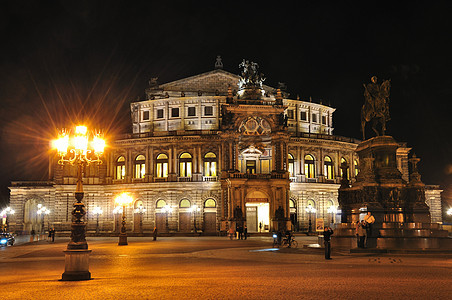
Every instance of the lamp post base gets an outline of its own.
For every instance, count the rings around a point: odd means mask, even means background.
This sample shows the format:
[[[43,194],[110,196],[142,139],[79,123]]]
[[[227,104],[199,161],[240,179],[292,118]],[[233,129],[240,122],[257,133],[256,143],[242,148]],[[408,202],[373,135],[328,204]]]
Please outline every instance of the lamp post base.
[[[62,281],[72,281],[91,280],[91,274],[89,271],[89,256],[92,250],[64,250],[65,256],[65,271],[62,275]]]
[[[119,240],[118,245],[128,245],[127,238],[127,234],[119,234]]]

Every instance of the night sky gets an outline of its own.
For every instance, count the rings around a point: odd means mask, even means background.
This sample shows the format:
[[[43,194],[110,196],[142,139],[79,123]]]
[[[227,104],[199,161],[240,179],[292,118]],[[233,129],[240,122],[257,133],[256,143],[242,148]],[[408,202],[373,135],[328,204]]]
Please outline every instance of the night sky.
[[[450,103],[452,99],[452,4],[438,1],[381,2],[313,1],[268,2],[260,1],[212,1],[202,6],[193,1],[174,3],[166,1],[2,1],[0,12],[1,48],[0,63],[0,160],[2,166],[0,175],[1,201],[7,203],[9,181],[47,179],[49,140],[55,136],[57,128],[68,127],[74,122],[88,120],[90,127],[103,128],[111,138],[114,134],[131,132],[129,103],[143,97],[149,78],[158,76],[160,84],[213,70],[216,56],[221,54],[225,70],[238,75],[238,64],[244,59],[257,62],[267,79],[264,84],[276,87],[278,82],[285,82],[293,100],[299,95],[302,100],[310,99],[337,108],[333,118],[336,135],[360,138],[360,109],[363,102],[363,83],[370,83],[370,77],[376,75],[380,81],[391,78],[390,114],[387,133],[400,142],[406,142],[421,159],[419,167],[425,184],[439,184],[444,188],[452,185],[452,159]]]

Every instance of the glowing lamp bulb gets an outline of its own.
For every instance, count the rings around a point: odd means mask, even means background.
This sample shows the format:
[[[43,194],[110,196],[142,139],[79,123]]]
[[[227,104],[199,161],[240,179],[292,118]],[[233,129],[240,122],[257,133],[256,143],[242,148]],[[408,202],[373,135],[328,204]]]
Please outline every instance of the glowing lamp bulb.
[[[122,193],[122,194],[116,197],[115,201],[117,205],[123,206],[127,206],[131,204],[133,200],[133,198],[129,195],[126,193]]]
[[[105,140],[98,136],[96,136],[93,138],[92,145],[93,149],[96,154],[101,154],[104,152],[105,144]]]
[[[63,153],[67,152],[69,144],[69,136],[65,135],[61,135],[58,139],[52,141],[53,147],[53,148],[57,150],[59,153]]]

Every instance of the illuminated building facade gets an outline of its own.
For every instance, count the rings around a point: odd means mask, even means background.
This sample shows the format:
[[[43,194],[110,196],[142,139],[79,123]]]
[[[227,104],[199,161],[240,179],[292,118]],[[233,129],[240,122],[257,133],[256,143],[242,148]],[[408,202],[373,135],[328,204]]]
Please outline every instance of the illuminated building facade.
[[[119,231],[121,211],[114,206],[114,198],[122,192],[129,192],[136,201],[126,212],[129,230],[138,234],[151,232],[155,225],[160,232],[183,233],[202,232],[209,235],[224,232],[230,227],[247,226],[248,232],[266,232],[282,228],[304,231],[313,230],[316,219],[322,218],[325,224],[337,222],[338,190],[343,175],[353,181],[359,170],[359,161],[355,151],[359,140],[333,135],[333,118],[334,108],[308,100],[290,99],[283,89],[266,86],[256,64],[245,61],[241,64],[241,75],[236,75],[223,70],[219,58],[213,71],[159,85],[156,78],[150,80],[145,99],[130,104],[133,132],[110,141],[104,164],[87,167],[84,175],[85,204],[87,208],[88,231],[114,234]],[[62,166],[53,161],[51,165],[51,180],[44,182],[13,182],[11,188],[11,206],[16,212],[10,223],[11,229],[18,232],[41,228],[42,222],[58,231],[69,231],[76,178],[75,170],[69,166]],[[427,187],[426,196],[433,222],[441,222],[441,200],[439,187]],[[401,144],[397,154],[398,169],[408,181],[408,155],[411,149]],[[38,217],[35,209],[38,204],[45,205],[52,212],[43,218]],[[346,163],[349,167],[347,174],[342,174],[341,163]],[[96,206],[104,213],[95,215]]]

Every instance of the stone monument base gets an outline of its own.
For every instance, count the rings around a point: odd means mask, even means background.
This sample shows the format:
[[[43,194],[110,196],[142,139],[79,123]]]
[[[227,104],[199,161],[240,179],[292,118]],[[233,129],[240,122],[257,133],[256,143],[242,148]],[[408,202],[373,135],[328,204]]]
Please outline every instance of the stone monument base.
[[[440,225],[435,223],[382,223],[380,224],[374,224],[373,233],[370,237],[366,237],[366,248],[375,249],[448,249],[452,250],[452,238],[448,237],[448,231],[440,229]],[[332,245],[339,248],[354,249],[358,248],[357,243],[357,238],[355,234],[355,224],[351,223],[343,223],[337,225],[332,241]]]
[[[65,271],[62,275],[62,281],[72,281],[91,280],[91,274],[89,271],[89,256],[92,250],[64,250],[65,256]]]

